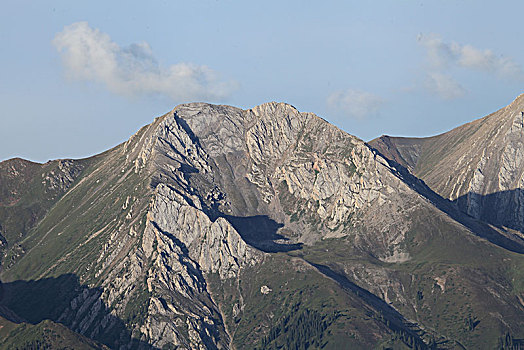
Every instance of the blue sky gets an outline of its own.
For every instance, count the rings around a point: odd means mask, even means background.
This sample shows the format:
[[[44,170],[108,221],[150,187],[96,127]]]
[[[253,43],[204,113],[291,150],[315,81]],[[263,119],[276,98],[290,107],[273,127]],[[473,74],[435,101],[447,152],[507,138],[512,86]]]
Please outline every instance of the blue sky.
[[[103,151],[125,140],[141,127],[180,103],[198,101],[226,104],[247,108],[269,101],[288,102],[303,111],[313,112],[343,129],[367,141],[382,134],[409,136],[433,135],[490,113],[508,104],[524,90],[524,1],[481,2],[477,1],[229,1],[92,1],[88,2],[3,0],[0,20],[0,160],[17,156],[45,163],[48,159],[85,157]]]

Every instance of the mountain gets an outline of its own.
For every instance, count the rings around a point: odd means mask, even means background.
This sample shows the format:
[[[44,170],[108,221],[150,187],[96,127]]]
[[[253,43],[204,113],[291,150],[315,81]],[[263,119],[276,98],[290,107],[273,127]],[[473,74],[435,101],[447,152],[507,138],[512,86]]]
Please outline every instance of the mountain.
[[[46,321],[108,348],[200,349],[393,348],[492,348],[517,344],[524,338],[524,244],[516,234],[464,214],[428,181],[417,179],[416,164],[422,145],[412,163],[405,162],[384,151],[340,130],[311,113],[302,113],[285,103],[267,103],[248,110],[200,103],[183,104],[141,129],[126,142],[95,157],[79,160],[61,160],[40,164],[14,159],[0,163],[0,230],[3,252],[1,282],[0,316],[14,324],[36,327]],[[12,345],[17,338],[14,332],[0,336]]]
[[[513,234],[524,238],[524,194],[522,190],[524,185],[524,93],[515,99],[510,105],[482,118],[456,128],[444,134],[427,138],[399,138],[384,136],[370,142],[371,146],[388,158],[407,168],[416,176],[421,179],[432,189],[444,198],[456,204],[460,210],[473,217],[504,228]]]

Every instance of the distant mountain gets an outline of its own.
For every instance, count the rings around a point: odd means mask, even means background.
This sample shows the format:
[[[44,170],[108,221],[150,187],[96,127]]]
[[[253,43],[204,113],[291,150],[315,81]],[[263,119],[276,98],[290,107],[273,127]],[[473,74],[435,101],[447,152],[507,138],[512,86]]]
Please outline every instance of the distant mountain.
[[[461,126],[441,135],[427,138],[399,138],[384,136],[370,142],[371,146],[378,150],[381,154],[407,168],[416,176],[422,179],[432,189],[445,198],[455,203],[466,214],[504,228],[516,235],[524,239],[524,179],[524,93],[508,106],[483,118]]]
[[[3,249],[0,315],[14,324],[36,327],[46,321],[111,348],[251,349],[360,348],[478,349],[517,345],[524,336],[524,244],[516,227],[509,231],[462,213],[441,190],[418,172],[427,151],[424,143],[405,146],[388,137],[371,143],[372,147],[310,113],[302,113],[285,103],[267,103],[249,110],[199,103],[181,105],[140,130],[126,142],[93,158],[36,164],[18,159],[0,162],[0,231]],[[21,347],[15,331],[0,333],[1,341]]]

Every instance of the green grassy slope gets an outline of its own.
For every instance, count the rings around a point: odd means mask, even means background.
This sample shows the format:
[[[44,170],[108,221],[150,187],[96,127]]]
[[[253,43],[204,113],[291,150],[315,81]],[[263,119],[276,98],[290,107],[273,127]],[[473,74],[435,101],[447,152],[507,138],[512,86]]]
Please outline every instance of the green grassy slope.
[[[127,220],[126,217],[131,209],[130,200],[138,198],[141,205],[148,202],[147,192],[149,184],[134,173],[130,164],[123,172],[120,164],[124,163],[125,157],[119,149],[117,148],[90,161],[89,165],[84,169],[83,174],[60,200],[54,204],[45,217],[19,243],[24,253],[16,257],[16,263],[2,273],[2,280],[9,281],[20,279],[35,279],[51,276],[58,276],[65,273],[75,273],[84,281],[94,281],[93,263],[97,260],[103,242],[107,241],[107,234],[123,226],[132,226],[141,220]],[[126,200],[128,200],[128,208],[123,210]],[[140,210],[135,206],[136,212]]]
[[[47,320],[41,322],[35,325],[25,323],[15,324],[0,316],[0,348],[5,349],[21,350],[34,349],[49,349],[64,350],[68,349],[89,350],[100,350],[108,348],[70,330],[66,327],[60,324]]]
[[[267,255],[263,263],[255,267],[244,270],[238,279],[231,279],[222,284],[215,275],[209,277],[214,297],[225,317],[229,333],[233,338],[232,342],[237,349],[249,348],[258,349],[292,349],[296,348],[325,349],[338,349],[342,348],[361,349],[381,348],[378,344],[396,344],[397,348],[404,348],[402,341],[395,338],[394,326],[390,325],[375,309],[354,293],[343,288],[334,281],[321,274],[313,267],[302,259],[282,253]]]
[[[28,232],[45,216],[48,211],[61,197],[67,190],[76,176],[80,174],[82,169],[89,161],[54,161],[43,164],[35,163],[16,158],[9,160],[0,163],[0,238],[2,242],[2,251],[12,247],[11,254],[2,260],[2,268],[12,265],[16,256],[23,253],[23,248],[18,245],[19,241],[25,238]],[[68,178],[62,169],[66,169]],[[67,163],[67,167],[62,166]]]
[[[6,254],[8,263],[2,266],[0,278],[9,293],[2,296],[2,304],[7,305],[16,313],[32,323],[19,329],[24,331],[20,337],[39,332],[41,320],[52,320],[70,326],[73,320],[58,318],[70,304],[73,298],[83,291],[100,295],[100,285],[121,259],[140,245],[140,233],[144,231],[145,217],[151,194],[151,177],[147,174],[135,173],[135,163],[127,161],[126,146],[134,147],[141,135],[140,131],[133,142],[122,144],[104,153],[82,161],[82,170],[64,193],[46,202],[47,196],[32,190],[27,192],[27,198],[37,201],[48,203],[43,216],[14,244],[9,243]],[[113,316],[110,321],[113,325],[108,335],[102,332],[95,337],[105,344],[117,344],[123,333],[127,342],[132,337],[126,329],[129,323],[136,323],[143,316],[147,303],[141,298],[146,286],[136,290],[127,292],[135,302],[127,304],[123,320]],[[33,176],[37,188],[42,175],[39,173]],[[114,305],[103,305],[103,312],[109,313]],[[87,329],[81,333],[91,334],[93,330]],[[16,203],[22,205],[24,196]],[[24,218],[19,215],[18,220],[23,222]],[[47,174],[50,170],[41,170]]]
[[[328,266],[346,276],[362,287],[374,292],[380,297],[390,301],[392,306],[427,332],[425,339],[429,341],[431,336],[451,344],[456,341],[468,348],[496,348],[499,338],[507,332],[518,338],[524,338],[524,255],[505,250],[475,236],[442,219],[423,212],[413,214],[414,225],[408,234],[409,244],[407,248],[411,256],[411,260],[400,263],[385,263],[356,251],[350,239],[340,239],[326,240],[314,246],[306,247],[302,253],[305,259],[314,263]]]

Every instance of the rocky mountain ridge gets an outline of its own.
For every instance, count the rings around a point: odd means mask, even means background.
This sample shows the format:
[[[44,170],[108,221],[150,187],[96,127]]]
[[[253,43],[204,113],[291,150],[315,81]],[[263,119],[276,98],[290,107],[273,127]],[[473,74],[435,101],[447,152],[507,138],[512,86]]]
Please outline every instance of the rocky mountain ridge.
[[[17,182],[41,181],[36,190],[28,194],[43,211],[20,236],[7,235],[1,273],[5,319],[14,314],[33,325],[47,318],[112,348],[259,348],[297,345],[337,348],[337,344],[350,344],[357,349],[378,345],[459,348],[463,342],[471,347],[486,341],[493,345],[504,332],[520,335],[524,327],[519,317],[524,309],[521,279],[524,263],[521,254],[505,249],[498,239],[487,240],[483,224],[460,219],[455,212],[436,205],[438,195],[394,162],[359,139],[340,130],[311,113],[301,113],[288,104],[270,102],[248,110],[200,103],[181,105],[142,129],[125,143],[87,160],[57,162],[56,169],[41,176],[36,169],[17,179],[21,164],[0,163]],[[35,291],[59,286],[63,295],[44,306],[47,295],[35,295]],[[0,217],[8,217],[16,205],[12,200],[2,202]],[[464,255],[458,247],[486,254],[489,258],[479,261],[477,255]],[[430,310],[456,304],[436,320]],[[0,171],[2,192],[14,187]],[[469,331],[463,329],[468,316],[471,324],[482,320]],[[30,207],[20,205],[15,214],[30,212]],[[504,237],[504,232],[493,230],[490,237]],[[40,187],[53,189],[51,200]],[[296,336],[307,329],[312,339]],[[504,261],[504,273],[500,273],[500,261]]]

